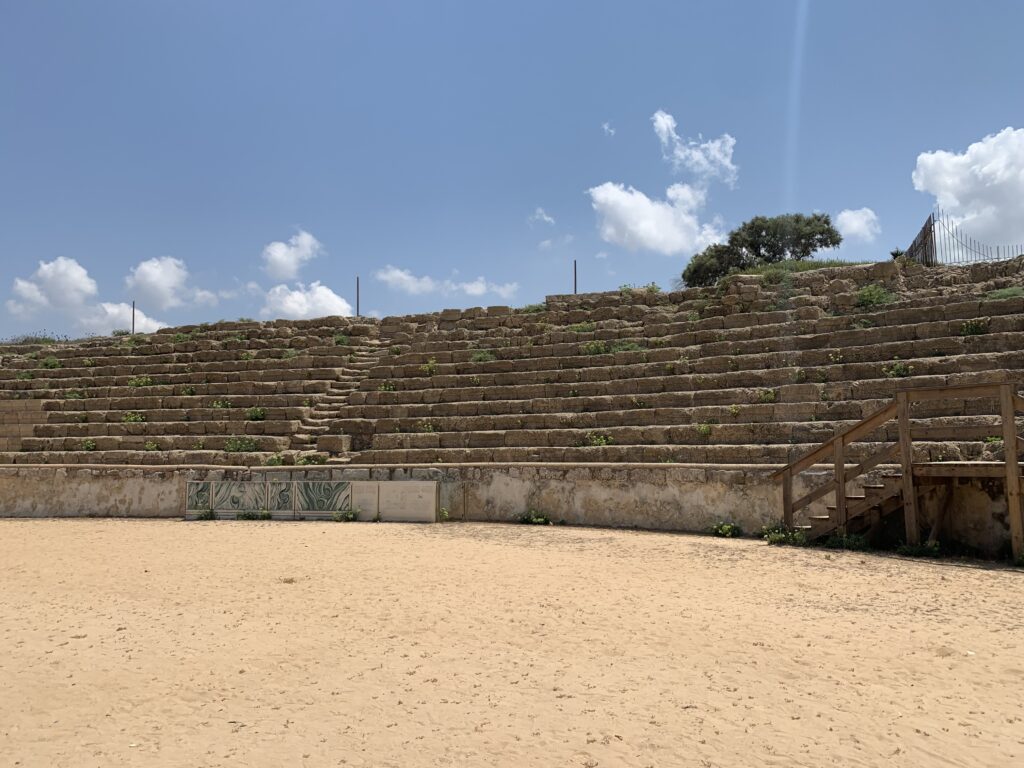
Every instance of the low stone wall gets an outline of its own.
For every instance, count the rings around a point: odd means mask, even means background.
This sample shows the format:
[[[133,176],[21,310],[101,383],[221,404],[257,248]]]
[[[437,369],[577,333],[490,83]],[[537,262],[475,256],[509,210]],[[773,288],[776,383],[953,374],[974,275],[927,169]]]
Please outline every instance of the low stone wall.
[[[394,482],[418,480],[438,482],[440,507],[451,520],[511,522],[528,509],[540,511],[554,521],[572,524],[704,533],[718,520],[737,523],[750,533],[781,518],[781,487],[770,478],[775,466],[757,465],[722,466],[627,464],[490,464],[462,465],[277,468],[72,466],[35,465],[0,468],[0,517],[185,517],[187,482],[293,482],[352,481],[354,494],[363,481]],[[950,537],[986,555],[999,556],[1008,551],[1009,527],[1006,503],[999,482],[959,480],[954,487],[953,512],[944,529]],[[921,507],[921,522],[927,531],[946,500],[943,492],[927,497]],[[826,470],[809,470],[795,486],[794,495],[799,496],[826,479]],[[824,499],[812,508],[823,511]]]

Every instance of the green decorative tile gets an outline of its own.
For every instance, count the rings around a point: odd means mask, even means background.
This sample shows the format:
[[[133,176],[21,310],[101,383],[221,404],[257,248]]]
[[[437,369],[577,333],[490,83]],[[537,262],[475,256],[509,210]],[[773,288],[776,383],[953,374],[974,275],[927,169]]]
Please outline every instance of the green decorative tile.
[[[215,511],[259,511],[267,509],[266,482],[221,481],[214,484],[213,493],[213,503]]]
[[[211,509],[211,482],[204,482],[188,481],[187,486],[186,511],[207,511]]]
[[[346,511],[351,510],[351,490],[350,483],[346,481],[298,481],[296,484],[297,510],[300,514],[304,512],[323,512]]]
[[[271,481],[267,483],[267,494],[268,502],[267,509],[271,511],[286,511],[291,512],[293,508],[293,500],[292,483],[288,481]]]

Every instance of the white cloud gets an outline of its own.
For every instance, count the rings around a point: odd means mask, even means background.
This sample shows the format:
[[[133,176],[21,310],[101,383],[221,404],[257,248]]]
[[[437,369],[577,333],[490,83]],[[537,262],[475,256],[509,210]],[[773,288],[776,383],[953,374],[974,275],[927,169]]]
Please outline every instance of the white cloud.
[[[971,144],[961,154],[942,150],[920,153],[912,177],[915,189],[933,195],[940,206],[962,226],[968,235],[991,245],[1013,244],[1024,241],[1024,129],[1007,128]]]
[[[548,250],[556,246],[566,246],[572,243],[575,238],[573,234],[566,234],[559,237],[546,239],[538,243],[538,248],[542,250]]]
[[[283,284],[272,287],[265,296],[265,303],[259,314],[265,317],[289,319],[309,319],[327,316],[351,316],[353,312],[352,306],[326,286],[317,281],[306,286],[300,283],[293,288]]]
[[[713,178],[720,178],[732,188],[738,178],[738,169],[734,163],[732,157],[736,142],[735,138],[727,133],[709,141],[686,139],[682,139],[676,132],[677,123],[672,115],[659,109],[651,118],[652,124],[661,144],[664,158],[672,163],[675,169],[685,168],[696,175],[700,181],[706,182]]]
[[[556,222],[554,218],[546,212],[543,208],[538,206],[533,214],[528,218],[528,222],[532,225],[534,223],[543,223],[549,225],[554,225]]]
[[[114,330],[130,330],[132,326],[132,306],[127,303],[116,303],[103,302],[86,308],[76,318],[78,325],[88,332],[96,334],[109,334]],[[135,331],[139,333],[150,333],[168,326],[164,322],[151,318],[137,308],[135,314]]]
[[[643,192],[619,183],[607,182],[587,190],[599,219],[599,235],[607,242],[622,246],[630,250],[647,249],[667,255],[692,254],[724,238],[718,219],[702,223],[698,214],[705,204],[706,194],[702,189],[686,184],[674,184],[666,190],[666,201],[649,199]]]
[[[296,278],[301,268],[308,262],[315,258],[323,252],[323,246],[313,235],[305,231],[301,230],[286,243],[278,241],[272,242],[265,246],[262,253],[262,258],[264,262],[264,269],[270,277],[276,280],[292,280]]]
[[[189,304],[213,306],[217,304],[217,295],[210,291],[189,286],[189,272],[185,263],[179,259],[166,256],[146,260],[133,267],[125,279],[125,286],[141,306],[152,307],[158,310],[165,310]]]
[[[388,265],[383,269],[379,270],[373,276],[384,283],[390,288],[411,295],[437,294],[446,295],[462,293],[468,296],[482,296],[490,293],[509,300],[518,291],[518,282],[499,284],[488,281],[482,276],[470,281],[454,281],[450,279],[436,279],[429,276],[416,276],[410,270]]]
[[[36,271],[29,279],[15,278],[12,290],[15,297],[6,302],[8,311],[24,320],[41,311],[64,317],[86,332],[93,333],[108,333],[117,328],[131,329],[131,305],[123,303],[89,303],[98,293],[96,281],[90,277],[86,269],[74,259],[59,257],[51,262],[40,262]],[[140,311],[136,311],[136,331],[151,332],[167,325],[150,317]]]
[[[547,239],[542,241],[538,244],[538,248],[542,250],[546,250],[550,249],[553,245],[553,239]]]
[[[858,209],[844,209],[837,214],[836,221],[836,227],[844,239],[862,240],[869,243],[874,241],[881,231],[878,217],[872,209],[865,207]]]
[[[595,254],[594,258],[600,260],[605,260],[608,258],[608,254],[606,252],[602,251]]]
[[[610,122],[603,122],[601,126],[603,131],[606,136],[613,137],[616,132],[615,128],[611,126]]]

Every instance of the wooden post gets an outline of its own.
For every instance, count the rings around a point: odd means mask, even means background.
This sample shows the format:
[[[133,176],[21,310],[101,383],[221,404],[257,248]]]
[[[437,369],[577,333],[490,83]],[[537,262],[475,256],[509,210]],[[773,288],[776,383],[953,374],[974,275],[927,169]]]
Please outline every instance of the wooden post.
[[[907,543],[912,545],[920,543],[920,536],[918,523],[916,491],[914,486],[913,471],[913,455],[909,414],[909,405],[908,394],[905,390],[896,394],[900,450],[902,469],[902,483],[905,524],[905,534]]]
[[[846,481],[845,458],[843,440],[840,436],[834,443],[834,465],[835,487],[836,521],[840,535],[845,535],[847,526]]]
[[[1021,501],[1021,471],[1017,451],[1017,434],[1015,418],[1016,407],[1013,387],[1009,384],[1002,384],[1000,388],[1000,398],[1003,440],[1006,470],[1005,491],[1008,509],[1013,557],[1016,559],[1024,556],[1024,513]]]
[[[794,520],[793,499],[793,479],[791,470],[788,468],[784,471],[783,478],[783,500],[784,524],[787,529],[792,529]]]

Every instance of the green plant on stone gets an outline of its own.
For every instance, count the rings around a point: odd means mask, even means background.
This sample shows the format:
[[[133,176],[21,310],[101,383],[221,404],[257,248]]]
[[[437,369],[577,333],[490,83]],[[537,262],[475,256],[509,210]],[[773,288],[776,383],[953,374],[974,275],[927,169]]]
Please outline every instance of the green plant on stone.
[[[145,442],[143,447],[145,451],[151,452],[160,450],[158,444],[154,441],[149,440]]]
[[[262,407],[252,407],[246,410],[247,419],[250,421],[266,421],[267,413],[266,409]]]
[[[265,464],[267,466],[280,466],[284,465],[284,457],[279,453],[275,453],[266,459]]]
[[[1024,286],[1013,286],[1004,288],[993,290],[986,293],[984,299],[988,301],[1001,300],[1024,297]]]
[[[217,399],[212,402],[210,407],[214,409],[229,409],[233,407],[231,401],[224,399]]]
[[[255,353],[249,350],[245,350],[239,353],[239,359],[243,361],[250,361],[255,359]]]
[[[332,520],[335,522],[352,522],[358,520],[358,512],[354,509],[350,509],[351,510],[335,511],[332,515]]]
[[[260,519],[260,513],[254,510],[240,510],[236,512],[235,520],[241,520],[254,521]]]
[[[57,358],[53,356],[48,356],[41,361],[41,366],[45,369],[53,370],[54,369],[58,369],[62,367],[61,361]]]
[[[421,420],[415,424],[414,431],[420,433],[432,433],[436,431],[435,426],[430,422],[425,420]]]
[[[902,544],[896,547],[896,553],[903,556],[933,558],[937,558],[942,556],[941,544],[937,541],[928,541],[916,544]]]
[[[326,464],[327,460],[327,455],[316,453],[302,455],[295,463],[300,466],[321,465]]]
[[[875,323],[872,319],[868,318],[857,318],[852,321],[851,325],[856,328],[861,329],[867,329],[875,327]]]
[[[838,549],[854,551],[865,551],[871,549],[870,542],[867,536],[862,534],[841,534],[837,533],[830,536],[824,541],[823,546],[829,549]]]
[[[19,371],[15,376],[15,380],[29,380],[34,379],[34,374],[30,371]]]
[[[450,518],[449,510],[443,506],[439,511],[439,518],[440,522],[448,522]]]
[[[994,445],[1002,444],[1004,438],[1000,436],[989,436],[984,438],[984,443]]]
[[[85,393],[81,390],[76,390],[66,390],[64,393],[64,399],[73,400],[80,400],[85,398]]]
[[[225,452],[235,453],[254,452],[258,451],[258,440],[248,437],[230,437],[225,440],[224,449]]]
[[[705,442],[709,440],[713,431],[712,424],[704,422],[697,425],[696,430],[698,436]]]
[[[195,518],[197,520],[207,521],[211,521],[216,519],[216,515],[212,509],[209,509],[198,512]]]
[[[191,334],[179,332],[174,334],[171,339],[173,343],[184,343],[190,341],[192,338]]]
[[[473,375],[470,379],[470,385],[476,387],[481,385],[481,380],[479,376]]]
[[[285,360],[293,359],[299,356],[300,351],[295,349],[286,349],[282,351],[281,358]]]
[[[126,383],[128,387],[136,388],[153,386],[155,382],[149,375],[141,375],[139,376],[134,376],[129,378]]]
[[[580,353],[584,355],[596,355],[605,354],[609,351],[607,344],[603,341],[595,340],[584,343],[580,347]]]
[[[111,332],[112,337],[125,337],[131,335],[131,331],[126,329],[116,329]]]
[[[761,537],[770,545],[807,546],[809,542],[803,530],[790,528],[781,523],[771,525],[763,527],[761,533]]]
[[[581,440],[581,446],[600,447],[610,446],[615,442],[612,436],[605,433],[589,432]]]
[[[186,386],[181,389],[181,394],[185,396],[194,396],[196,393],[196,388],[193,386]]]
[[[566,328],[567,331],[575,333],[585,333],[594,332],[596,329],[596,323],[588,321],[569,325]]]
[[[427,376],[434,376],[437,372],[439,367],[436,358],[432,357],[427,360],[427,362],[418,367],[421,373]]]
[[[121,419],[123,423],[142,423],[147,421],[146,415],[137,411],[129,411],[124,413]]]
[[[638,343],[634,341],[617,341],[608,346],[608,351],[612,353],[638,351],[643,351],[643,347]]]
[[[882,368],[883,375],[887,378],[905,378],[911,376],[913,372],[913,367],[907,363],[897,360]]]
[[[396,387],[394,383],[389,381],[385,381],[378,385],[377,390],[381,392],[392,392],[396,391]]]
[[[633,395],[630,399],[631,406],[636,409],[646,409],[651,407],[647,402]]]
[[[519,311],[523,313],[538,313],[546,311],[546,304],[530,304],[522,307]]]
[[[350,342],[349,336],[345,334],[336,334],[333,339],[335,346],[349,346]]]
[[[758,402],[762,404],[772,404],[777,402],[778,398],[778,391],[774,389],[763,389],[758,392]]]
[[[518,521],[520,524],[535,525],[543,525],[545,526],[552,525],[550,518],[544,513],[532,509],[523,513],[518,516]]]
[[[711,527],[711,533],[719,537],[728,538],[743,537],[743,531],[738,524],[722,521],[720,521]]]
[[[96,364],[94,359],[87,357],[80,362],[83,367],[94,367]]]
[[[738,417],[741,412],[740,406],[737,404],[732,404],[729,408],[730,414],[734,417]]]
[[[486,350],[481,350],[473,353],[470,358],[470,362],[477,363],[484,363],[496,360],[496,356],[493,352]]]
[[[84,451],[89,451],[89,452],[97,450],[97,444],[95,440],[91,439],[84,439],[80,445],[80,449]]]
[[[202,437],[194,443],[193,449],[198,451],[205,450],[205,441]]]
[[[974,318],[963,322],[960,331],[960,335],[964,337],[987,334],[990,329],[990,319],[986,317],[984,318]]]
[[[861,308],[868,309],[883,306],[892,303],[895,298],[892,293],[882,286],[876,284],[872,284],[863,287],[856,293],[856,305]]]

